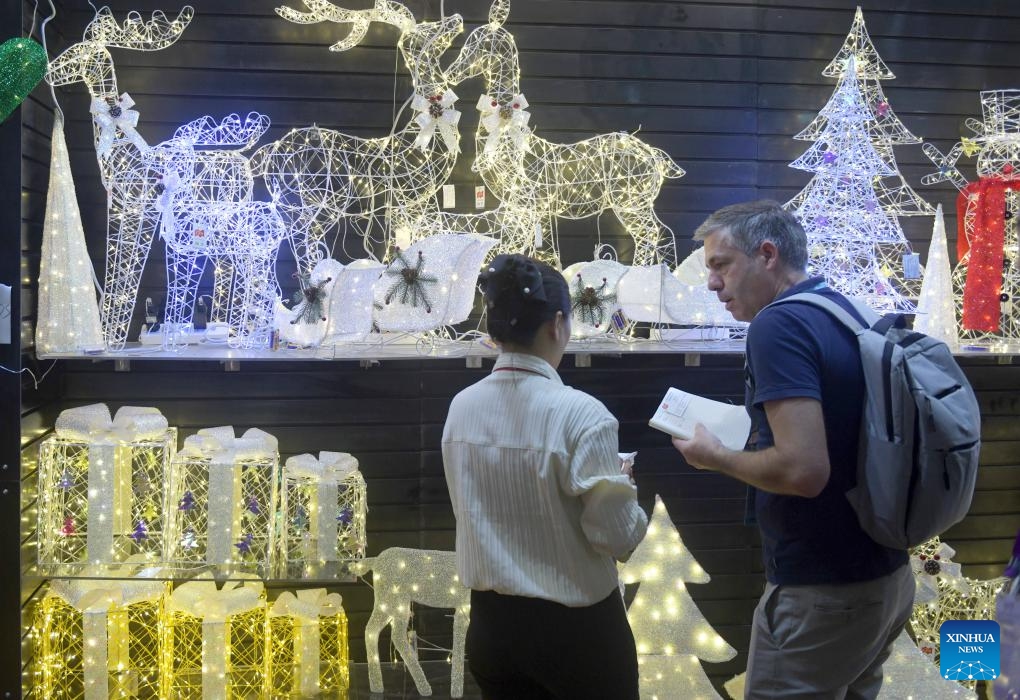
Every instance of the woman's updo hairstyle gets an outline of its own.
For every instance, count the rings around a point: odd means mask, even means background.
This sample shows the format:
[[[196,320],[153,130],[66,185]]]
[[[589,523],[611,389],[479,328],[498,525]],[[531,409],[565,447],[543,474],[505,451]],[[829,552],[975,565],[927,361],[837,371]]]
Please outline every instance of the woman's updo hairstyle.
[[[570,305],[568,285],[561,273],[549,265],[520,254],[496,256],[480,276],[479,281],[486,306],[489,335],[497,342],[530,346],[539,328],[561,311],[569,319]]]

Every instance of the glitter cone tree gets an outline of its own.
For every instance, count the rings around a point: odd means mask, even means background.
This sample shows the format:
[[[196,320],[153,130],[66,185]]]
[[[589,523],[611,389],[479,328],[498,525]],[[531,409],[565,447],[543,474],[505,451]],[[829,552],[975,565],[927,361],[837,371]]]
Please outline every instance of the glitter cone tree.
[[[906,283],[901,261],[910,248],[896,216],[931,213],[931,208],[912,191],[897,171],[892,146],[917,140],[898,120],[881,91],[879,77],[892,77],[871,44],[861,20],[825,73],[839,78],[837,88],[817,117],[795,138],[815,142],[791,167],[814,173],[814,177],[802,191],[787,204],[808,232],[810,272],[824,275],[831,286],[849,296],[861,299],[877,310],[914,310],[909,298]]]
[[[709,624],[686,589],[686,582],[707,583],[711,580],[683,543],[658,495],[646,536],[620,571],[624,583],[641,583],[628,612],[628,617],[637,644],[640,678],[640,693],[642,700],[664,700],[679,698],[694,700],[719,697],[698,661],[722,662],[733,658],[737,653]]]
[[[959,334],[957,325],[950,264],[943,213],[941,203],[938,207],[915,319],[914,329],[944,341],[954,350],[959,347]]]
[[[93,272],[86,245],[64,134],[62,115],[58,112],[54,119],[50,177],[40,265],[38,318],[36,326],[36,350],[41,355],[56,353],[78,353],[85,347],[102,347],[103,343],[99,312],[93,281]]]

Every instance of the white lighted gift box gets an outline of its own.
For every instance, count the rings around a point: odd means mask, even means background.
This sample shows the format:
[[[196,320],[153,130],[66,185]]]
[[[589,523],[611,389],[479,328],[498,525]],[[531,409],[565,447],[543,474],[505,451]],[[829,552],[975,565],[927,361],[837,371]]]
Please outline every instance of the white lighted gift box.
[[[348,624],[340,595],[320,588],[281,593],[269,609],[266,624],[267,646],[266,697],[345,697],[349,687],[349,667]]]
[[[342,563],[364,558],[366,546],[367,493],[365,480],[358,468],[358,460],[348,453],[321,452],[317,458],[308,453],[289,458],[284,466],[281,502],[283,534],[280,547],[281,561],[290,575],[316,571],[331,563]]]
[[[111,697],[156,697],[159,689],[159,622],[164,595],[169,591],[169,584],[155,581],[55,580],[37,608],[32,637],[36,662],[31,684],[41,698],[82,698],[86,700],[104,700]]]
[[[38,531],[39,535],[39,563],[45,567],[76,564],[112,564],[140,554],[152,560],[161,559],[163,548],[166,474],[176,451],[177,433],[156,408],[124,406],[112,417],[106,404],[96,404],[63,411],[57,419],[54,434],[43,441],[40,447]]]
[[[214,580],[196,580],[179,585],[167,598],[160,626],[161,663],[159,698],[200,698],[204,700],[221,700],[265,697],[266,645],[266,601],[263,583],[253,580],[225,582],[220,589]]]
[[[265,571],[269,564],[275,536],[274,520],[278,504],[279,460],[276,437],[253,427],[237,438],[231,426],[199,430],[196,435],[188,437],[171,465],[168,504],[168,526],[165,548],[167,563],[183,568],[207,565],[220,566],[239,571]]]

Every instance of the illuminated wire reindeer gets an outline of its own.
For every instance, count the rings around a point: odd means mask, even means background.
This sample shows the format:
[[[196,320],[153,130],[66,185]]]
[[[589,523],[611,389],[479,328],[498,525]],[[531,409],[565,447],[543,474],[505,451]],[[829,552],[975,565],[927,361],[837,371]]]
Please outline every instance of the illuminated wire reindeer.
[[[509,13],[510,0],[495,0],[490,9],[488,23],[472,30],[455,62],[446,69],[446,76],[452,86],[479,74],[485,78],[485,93],[476,104],[481,114],[476,136],[477,156],[472,167],[501,201],[523,212],[535,209],[547,217],[585,218],[611,208],[635,242],[633,265],[676,264],[675,244],[671,231],[658,219],[653,206],[665,179],[683,177],[684,171],[664,152],[627,133],[604,134],[572,144],[556,144],[535,136],[529,126],[528,104],[519,87],[520,76],[517,46],[513,37],[503,25]],[[520,241],[522,252],[529,252],[530,241]],[[557,262],[556,241],[550,241]],[[501,250],[505,250],[508,242],[501,242]]]
[[[218,124],[206,117],[180,128],[172,140],[150,147],[136,129],[139,116],[129,95],[119,93],[110,47],[155,52],[175,43],[194,17],[194,9],[187,5],[173,21],[157,10],[147,23],[134,11],[120,26],[107,6],[99,10],[85,30],[83,40],[71,46],[50,63],[46,78],[54,87],[82,81],[90,92],[97,155],[102,183],[107,191],[108,221],[105,280],[100,311],[107,347],[118,350],[125,344],[141,276],[157,229],[167,242],[168,283],[167,322],[176,323],[190,320],[203,261],[211,256],[239,263],[232,296],[236,307],[228,312],[242,338],[250,337],[257,324],[268,330],[269,320],[251,306],[257,302],[270,305],[276,279],[271,270],[276,248],[286,231],[271,204],[250,201],[254,179],[246,158],[234,152],[196,150],[196,146],[249,146],[268,126],[260,115],[251,116],[242,127],[234,114]],[[216,288],[230,287],[234,264],[221,268]]]
[[[299,270],[307,272],[328,253],[321,240],[345,217],[360,216],[370,221],[385,208],[419,208],[432,199],[451,174],[459,149],[458,112],[452,108],[457,96],[449,90],[438,59],[464,27],[460,15],[452,15],[435,22],[418,22],[403,4],[389,0],[376,0],[374,8],[356,11],[345,9],[323,0],[304,0],[308,13],[281,6],[276,12],[290,21],[304,24],[328,21],[352,26],[349,36],[329,48],[341,52],[359,44],[373,21],[394,26],[401,32],[397,44],[410,72],[414,94],[408,99],[416,116],[404,127],[383,138],[363,138],[316,126],[293,130],[274,143],[264,146],[253,155],[256,174],[264,177],[270,189],[277,193],[279,210],[287,220]],[[369,240],[365,239],[365,250],[374,257]]]
[[[455,553],[448,551],[423,550],[393,547],[385,550],[378,555],[352,564],[352,570],[361,576],[373,570],[374,607],[365,629],[365,640],[371,693],[380,693],[384,691],[378,648],[379,634],[387,625],[391,625],[391,640],[410,672],[419,694],[423,696],[431,696],[431,689],[408,638],[412,602],[438,608],[454,608],[451,690],[451,697],[462,697],[466,637],[470,612],[470,590],[460,583],[456,570]]]

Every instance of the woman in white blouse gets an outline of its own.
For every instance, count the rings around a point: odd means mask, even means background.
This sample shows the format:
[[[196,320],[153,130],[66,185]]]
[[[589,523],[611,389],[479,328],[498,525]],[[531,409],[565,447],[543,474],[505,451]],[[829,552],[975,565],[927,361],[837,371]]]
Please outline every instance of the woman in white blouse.
[[[628,700],[638,698],[638,675],[635,645],[619,590],[616,562],[624,560],[644,536],[648,519],[636,501],[636,490],[627,473],[621,473],[618,451],[618,422],[599,400],[563,384],[556,371],[570,336],[571,307],[566,279],[550,266],[520,255],[499,255],[481,277],[490,335],[502,348],[492,373],[453,397],[442,440],[444,467],[457,523],[456,550],[459,577],[472,591],[467,647],[468,664],[486,700],[562,698]]]

